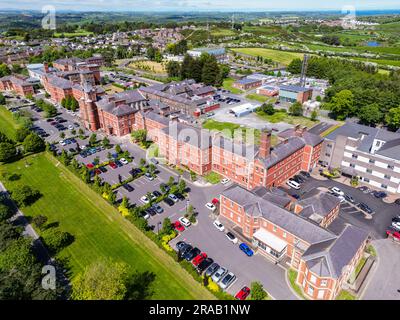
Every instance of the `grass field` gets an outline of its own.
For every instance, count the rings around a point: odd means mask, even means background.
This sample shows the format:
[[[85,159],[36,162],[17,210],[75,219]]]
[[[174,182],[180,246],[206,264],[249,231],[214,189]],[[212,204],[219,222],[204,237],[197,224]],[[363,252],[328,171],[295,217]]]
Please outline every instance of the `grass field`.
[[[11,189],[20,184],[26,184],[40,190],[43,195],[33,206],[22,209],[26,215],[31,217],[41,214],[47,216],[50,222],[58,221],[62,229],[71,233],[75,238],[73,244],[64,249],[59,255],[60,258],[68,258],[73,277],[88,265],[101,258],[109,258],[127,263],[131,267],[139,271],[153,271],[156,275],[156,279],[152,287],[154,291],[153,299],[213,299],[212,295],[198,283],[171,258],[128,221],[121,216],[116,210],[49,154],[41,154],[7,165],[3,165],[0,170],[21,175],[20,181],[4,181],[7,188]]]
[[[0,106],[0,131],[7,135],[10,139],[15,139],[16,129],[20,128],[13,118],[12,113],[7,110],[4,106]]]
[[[79,29],[78,28],[75,32],[69,33],[54,33],[54,37],[58,38],[63,36],[69,38],[77,37],[82,36],[88,36],[94,34],[91,32],[89,32],[85,30]]]
[[[309,128],[313,126],[319,122],[317,121],[313,121],[310,119],[305,117],[299,116],[293,116],[283,112],[276,112],[275,114],[271,115],[269,115],[258,113],[257,114],[258,117],[268,122],[272,123],[276,123],[283,122],[294,125],[300,124],[301,126],[305,126]]]
[[[357,298],[353,295],[347,291],[345,290],[341,290],[336,298],[336,300],[356,300]]]
[[[297,294],[297,295],[306,300],[307,299],[303,293],[302,289],[296,284],[297,274],[296,270],[290,269],[288,271],[288,277],[290,284],[292,288]]]
[[[230,91],[234,94],[239,94],[243,93],[243,91],[239,89],[232,87],[232,84],[236,81],[232,78],[226,78],[223,82],[223,88]]]
[[[245,97],[250,100],[254,100],[259,102],[262,103],[268,102],[272,102],[276,100],[277,99],[273,98],[267,96],[254,93],[250,93],[252,94],[247,94]]]
[[[232,29],[224,28],[213,28],[211,31],[211,35],[214,36],[220,37],[231,36],[235,36],[236,34]]]
[[[301,58],[303,57],[303,53],[289,52],[284,51],[262,48],[233,48],[230,50],[237,52],[249,55],[256,56],[261,56],[264,58],[272,59],[272,60],[282,64],[285,65],[289,65],[292,60],[297,58]]]
[[[146,71],[154,73],[160,73],[165,74],[166,72],[165,66],[164,64],[153,61],[150,61],[144,60],[142,61],[136,61],[130,64],[129,65],[128,67],[132,69],[136,69],[144,71]]]

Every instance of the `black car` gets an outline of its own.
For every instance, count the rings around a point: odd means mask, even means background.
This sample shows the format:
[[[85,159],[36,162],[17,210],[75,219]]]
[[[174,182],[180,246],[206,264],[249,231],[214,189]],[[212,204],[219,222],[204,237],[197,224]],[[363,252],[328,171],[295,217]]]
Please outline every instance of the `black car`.
[[[160,189],[164,189],[167,194],[170,190],[170,187],[167,185],[163,183],[161,184],[160,185]]]
[[[360,203],[358,206],[360,209],[370,214],[374,213],[373,212],[373,211],[369,206],[364,203]]]
[[[185,260],[190,261],[195,257],[201,253],[201,250],[196,247],[193,247],[195,248],[191,248],[193,249],[189,251],[183,256]]]
[[[172,206],[174,205],[174,201],[169,198],[166,198],[163,200],[167,205]]]
[[[347,201],[353,204],[355,203],[355,202],[354,198],[350,195],[347,195],[347,193],[344,197]]]
[[[101,166],[100,168],[99,166],[99,170],[103,173],[106,173],[108,171],[105,166]]]
[[[299,175],[295,175],[292,179],[298,183],[300,184],[304,182],[305,180]]]
[[[68,121],[64,119],[60,119],[59,121],[58,119],[58,123],[65,123]]]
[[[69,152],[74,153],[77,151],[73,148],[69,148]]]
[[[400,216],[398,216],[393,218],[392,217],[392,222],[394,222],[399,223],[400,221]]]
[[[179,251],[179,255],[182,257],[183,257],[194,248],[189,244],[185,244],[183,245],[182,246]]]
[[[400,205],[400,198],[399,198],[395,200],[394,203],[398,205]]]
[[[200,274],[205,270],[214,262],[213,259],[208,257],[208,258],[205,259],[197,266],[197,270]]]
[[[211,276],[220,268],[219,264],[218,264],[214,262],[214,263],[211,264],[207,269],[205,273],[206,276]]]
[[[158,191],[153,191],[153,195],[157,198],[163,195]]]
[[[132,192],[134,189],[131,185],[127,184],[125,184],[124,183],[123,188],[129,192]]]
[[[147,209],[144,211],[152,216],[155,216],[156,215],[156,211],[152,208],[151,207]]]
[[[311,176],[312,175],[308,172],[304,171],[300,171],[300,174],[304,176],[305,177],[310,178]]]
[[[381,199],[385,198],[386,196],[387,198],[387,194],[385,192],[381,191],[374,191],[373,194],[376,198]]]
[[[142,170],[138,168],[133,168],[130,172],[132,176],[135,176],[143,172],[142,171]]]
[[[114,162],[118,167],[122,167],[123,165],[119,160],[115,160]]]
[[[185,200],[185,197],[180,193],[174,193],[177,198],[182,201],[183,200]]]
[[[186,244],[186,242],[182,241],[180,241],[176,243],[176,248],[179,252]]]
[[[50,118],[45,121],[47,122],[53,122],[55,120],[51,118]]]

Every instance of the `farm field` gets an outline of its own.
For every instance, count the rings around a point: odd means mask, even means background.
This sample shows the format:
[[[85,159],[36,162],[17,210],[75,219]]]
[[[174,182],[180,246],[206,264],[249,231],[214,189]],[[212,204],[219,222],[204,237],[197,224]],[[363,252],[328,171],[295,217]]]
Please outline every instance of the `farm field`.
[[[262,56],[263,58],[267,58],[282,64],[285,65],[289,65],[292,60],[298,58],[302,58],[304,54],[300,53],[292,52],[288,52],[270,49],[262,48],[233,48],[230,50],[237,52],[249,55],[256,56]]]
[[[1,166],[0,170],[20,175],[20,179],[16,181],[4,181],[7,188],[11,190],[21,184],[26,184],[41,191],[43,196],[31,206],[23,209],[24,213],[30,218],[41,214],[47,216],[50,222],[58,222],[63,230],[69,232],[75,237],[75,241],[59,253],[58,258],[65,258],[69,260],[69,266],[73,278],[87,266],[101,258],[109,258],[127,263],[131,268],[140,272],[149,271],[155,273],[155,280],[151,287],[154,292],[151,299],[214,299],[212,295],[198,283],[169,256],[159,248],[133,225],[119,214],[116,209],[109,204],[49,154],[44,153],[28,157],[18,162]]]

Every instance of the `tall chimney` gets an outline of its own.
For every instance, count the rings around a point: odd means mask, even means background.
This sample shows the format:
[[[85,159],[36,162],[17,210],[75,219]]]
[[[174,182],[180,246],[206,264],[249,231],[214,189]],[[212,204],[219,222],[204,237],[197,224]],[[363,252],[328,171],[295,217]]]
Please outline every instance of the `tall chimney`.
[[[45,73],[49,73],[49,66],[47,62],[45,62],[43,63],[44,67],[44,71]]]
[[[261,139],[259,151],[259,157],[263,159],[267,158],[270,154],[271,144],[271,131],[270,131],[266,129],[262,129],[261,134]]]

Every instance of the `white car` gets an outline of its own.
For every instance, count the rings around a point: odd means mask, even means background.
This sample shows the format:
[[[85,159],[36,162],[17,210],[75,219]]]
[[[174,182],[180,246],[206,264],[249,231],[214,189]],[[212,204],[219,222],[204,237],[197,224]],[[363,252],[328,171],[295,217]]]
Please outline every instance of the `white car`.
[[[228,239],[230,241],[235,244],[239,243],[238,242],[238,239],[237,238],[232,232],[228,232],[227,231],[226,236]]]
[[[65,140],[61,140],[60,142],[59,140],[59,144],[62,146],[65,146],[67,144],[63,141]]]
[[[216,210],[216,206],[215,205],[211,203],[207,203],[206,205],[205,203],[205,207],[210,210],[214,212]]]
[[[219,220],[215,220],[213,223],[214,226],[220,231],[221,231],[221,232],[225,230],[224,226],[223,225]]]
[[[226,178],[225,178],[221,180],[221,183],[224,185],[230,182],[230,179]]]
[[[336,187],[332,187],[330,190],[331,192],[339,196],[344,196],[344,192],[340,189]]]
[[[88,148],[84,145],[80,145],[80,149],[82,150],[86,150],[84,149]]]
[[[121,158],[119,161],[123,164],[126,165],[129,163],[125,158]]]
[[[221,267],[213,274],[212,278],[213,282],[218,283],[225,275],[226,273],[227,275],[228,270],[226,268],[222,267]]]
[[[226,274],[219,283],[218,285],[219,285],[221,289],[227,289],[236,279],[236,277],[234,273],[230,272]]]
[[[293,180],[288,180],[286,183],[288,186],[296,190],[299,190],[300,188],[300,184]]]
[[[68,128],[69,130],[73,130],[74,128],[74,126],[73,125],[69,125]]]
[[[344,203],[346,200],[344,196],[338,195],[337,197],[340,201],[340,203]]]
[[[396,229],[400,230],[400,222],[392,221],[392,227],[396,228]]]
[[[188,227],[192,224],[191,223],[187,218],[183,217],[179,218],[178,220],[183,226],[187,228]]]
[[[168,198],[174,201],[175,203],[179,201],[179,200],[174,194],[170,194],[169,193]]]
[[[150,201],[147,196],[142,196],[140,199],[143,203],[148,204]]]

